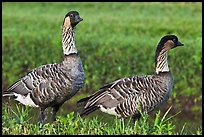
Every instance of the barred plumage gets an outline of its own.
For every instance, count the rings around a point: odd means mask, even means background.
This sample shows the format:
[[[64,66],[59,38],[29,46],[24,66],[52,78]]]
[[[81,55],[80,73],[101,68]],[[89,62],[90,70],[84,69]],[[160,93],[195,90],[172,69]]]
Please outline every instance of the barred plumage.
[[[53,107],[53,115],[52,117],[53,121],[56,120],[56,114],[58,110],[63,103],[69,99],[79,91],[79,89],[83,87],[84,83],[84,72],[82,63],[77,51],[75,44],[74,31],[75,26],[82,20],[79,16],[79,13],[75,11],[71,11],[66,14],[63,24],[62,35],[62,45],[64,53],[64,58],[62,62],[58,64],[57,63],[44,65],[34,69],[29,73],[11,86],[8,89],[3,96],[13,96],[18,101],[25,105],[28,105],[34,107],[40,107],[41,111],[41,119],[43,124],[45,116],[44,111],[47,107]]]
[[[100,88],[99,90],[89,97],[81,99],[77,102],[79,106],[83,107],[80,115],[85,116],[99,108],[102,111],[120,117],[126,118],[132,116],[136,118],[140,118],[139,108],[143,112],[149,112],[160,106],[162,104],[168,99],[172,90],[173,84],[173,79],[172,75],[169,70],[168,66],[167,57],[168,50],[182,45],[178,40],[178,38],[174,35],[165,35],[160,41],[157,48],[155,57],[156,69],[156,74],[152,75],[136,76],[132,76],[120,79],[113,82]]]

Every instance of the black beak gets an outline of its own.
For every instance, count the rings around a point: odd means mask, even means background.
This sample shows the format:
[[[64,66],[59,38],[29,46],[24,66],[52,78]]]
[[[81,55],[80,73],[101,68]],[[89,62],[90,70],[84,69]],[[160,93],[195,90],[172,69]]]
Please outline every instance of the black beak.
[[[176,46],[184,46],[184,44],[178,41]]]
[[[81,19],[79,15],[75,17],[76,22],[80,22],[83,21],[82,17]]]

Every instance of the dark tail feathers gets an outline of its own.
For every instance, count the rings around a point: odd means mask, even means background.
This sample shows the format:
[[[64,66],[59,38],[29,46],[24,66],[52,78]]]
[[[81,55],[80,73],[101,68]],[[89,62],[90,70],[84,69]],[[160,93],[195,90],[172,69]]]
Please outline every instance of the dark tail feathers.
[[[87,102],[91,97],[92,96],[84,98],[83,98],[78,101],[77,104],[77,106],[80,108],[76,111],[81,115],[79,116],[83,117],[89,114],[99,108],[96,106],[91,106],[87,108],[84,108],[87,103]]]
[[[89,97],[85,97],[87,98],[83,98],[78,101],[77,100],[77,105],[78,107],[82,107],[83,106],[84,107],[89,99],[91,98]]]

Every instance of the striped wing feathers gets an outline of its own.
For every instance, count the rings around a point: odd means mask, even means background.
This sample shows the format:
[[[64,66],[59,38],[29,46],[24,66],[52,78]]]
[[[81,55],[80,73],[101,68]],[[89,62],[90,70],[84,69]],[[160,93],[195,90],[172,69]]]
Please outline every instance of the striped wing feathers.
[[[137,111],[138,105],[139,103],[143,103],[144,107],[148,96],[148,91],[149,91],[154,87],[156,82],[153,77],[154,76],[148,75],[150,76],[131,76],[126,78],[120,79],[99,89],[99,91],[98,91],[89,98],[84,108],[88,108],[94,106],[102,107],[106,109],[114,108],[115,106],[115,111],[116,113],[121,115],[121,116],[125,117],[129,116],[133,114]]]
[[[98,104],[104,102],[109,99],[109,101],[112,100],[110,101],[114,100],[118,102],[121,102],[128,98],[130,95],[130,94],[134,93],[134,92],[139,94],[139,90],[141,90],[141,88],[140,86],[136,87],[135,78],[134,76],[130,77],[129,77],[117,80],[110,84],[106,85],[103,87],[98,90],[100,91],[98,91],[91,96],[86,105],[85,108],[94,104]]]
[[[50,97],[50,99],[54,99],[55,94],[56,94],[59,92],[60,88],[66,87],[67,79],[65,77],[64,73],[58,68],[58,64],[47,64],[35,69],[29,73],[21,79],[9,87],[8,91],[23,95],[28,95],[26,94],[30,93],[32,94],[34,98],[38,98],[39,102],[42,102],[48,100]]]

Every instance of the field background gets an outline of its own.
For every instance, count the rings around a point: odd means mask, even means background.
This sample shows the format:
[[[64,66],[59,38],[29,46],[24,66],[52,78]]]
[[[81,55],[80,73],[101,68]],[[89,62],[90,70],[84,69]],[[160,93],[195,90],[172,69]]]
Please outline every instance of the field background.
[[[129,3],[100,2],[60,3],[44,3],[46,2],[38,3],[8,3],[4,2],[2,5],[2,91],[6,90],[9,86],[34,68],[44,64],[57,63],[61,62],[62,58],[61,35],[61,28],[64,16],[69,10],[77,10],[84,21],[78,24],[75,32],[77,48],[84,66],[86,79],[84,88],[75,96],[64,104],[57,114],[65,118],[67,114],[77,110],[76,101],[93,93],[102,86],[115,80],[127,76],[153,74],[155,70],[154,67],[154,56],[157,44],[161,37],[167,34],[175,34],[185,46],[174,49],[169,52],[168,62],[174,77],[174,87],[170,98],[167,103],[160,107],[162,115],[172,105],[170,116],[180,112],[174,119],[173,123],[176,127],[175,130],[179,132],[185,123],[185,130],[190,134],[202,125],[202,43],[202,4],[193,2],[189,3],[180,2],[174,3],[142,3],[137,2]],[[107,122],[115,117],[110,116],[97,111],[86,118],[89,119],[99,116],[103,122]],[[15,111],[17,102],[13,101],[3,100],[2,112],[7,108]],[[29,108],[29,114],[31,118],[31,122],[35,123],[39,118],[38,114],[39,110],[35,108]],[[150,114],[150,122],[155,116],[156,110]]]

